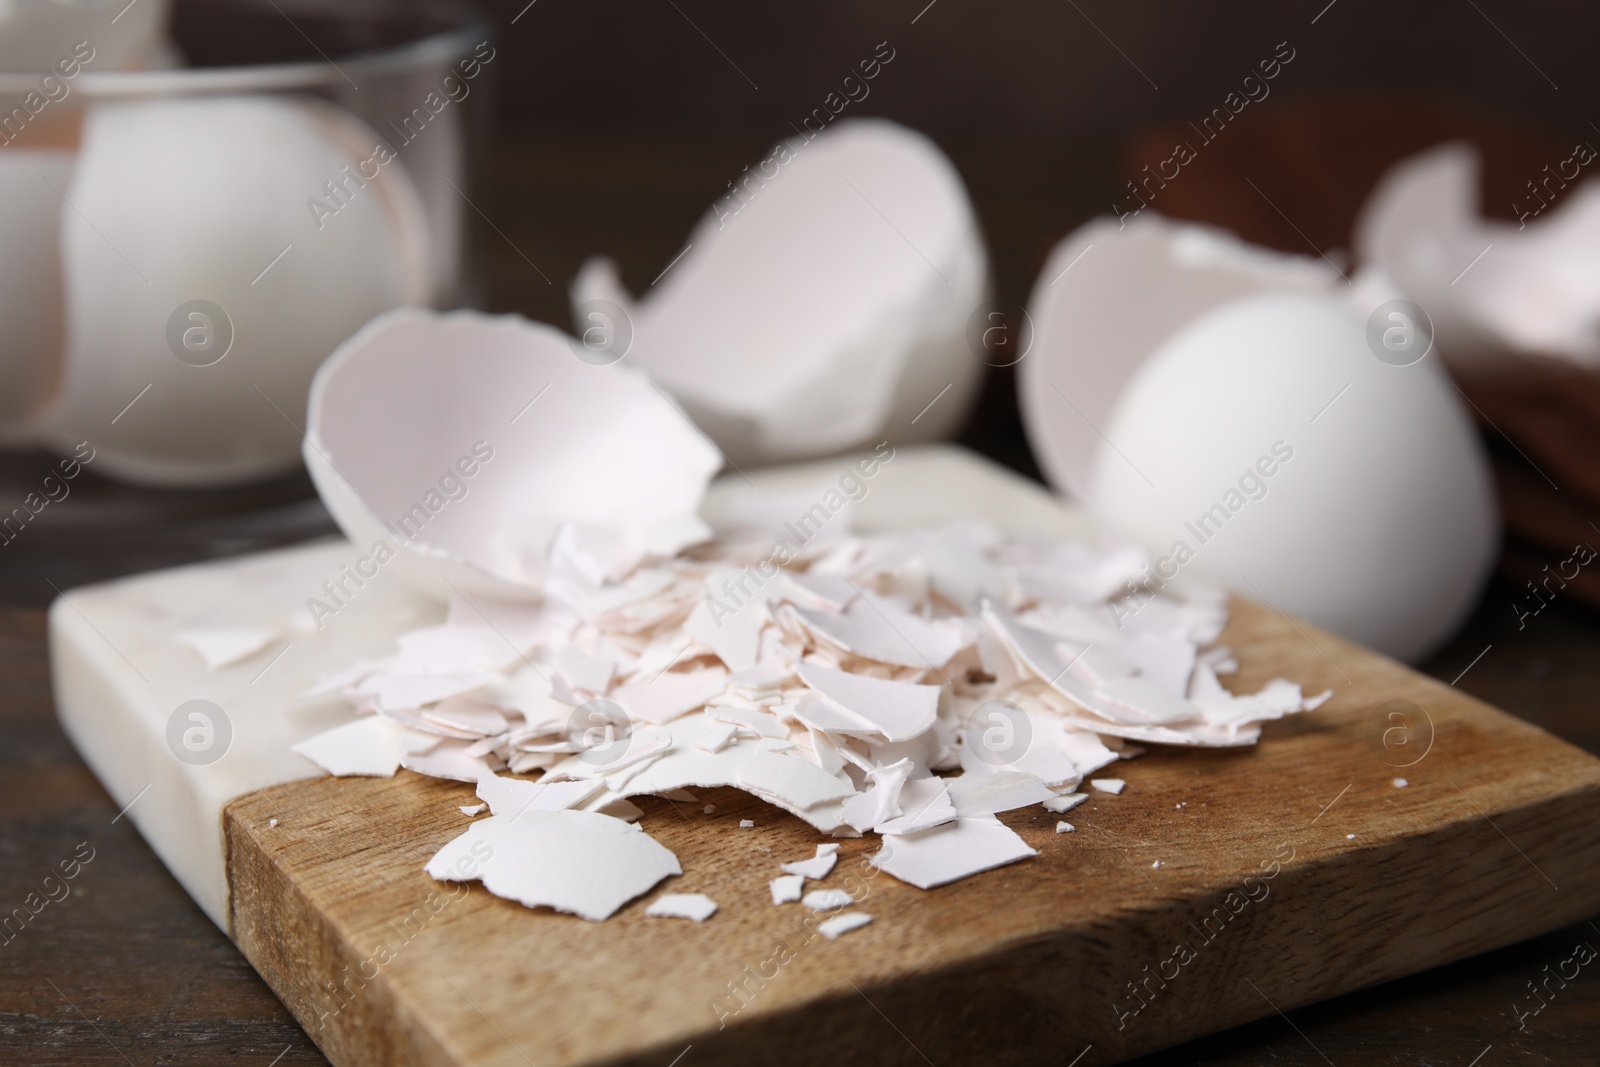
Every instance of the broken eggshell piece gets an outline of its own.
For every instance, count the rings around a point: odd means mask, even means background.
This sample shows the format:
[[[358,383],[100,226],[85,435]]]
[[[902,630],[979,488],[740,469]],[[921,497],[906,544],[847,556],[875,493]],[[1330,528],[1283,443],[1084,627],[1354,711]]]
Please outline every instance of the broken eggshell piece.
[[[722,458],[641,373],[624,367],[591,365],[576,357],[566,334],[515,317],[459,312],[443,315],[404,308],[378,318],[341,346],[319,371],[312,386],[304,458],[319,492],[345,533],[359,546],[386,545],[396,574],[423,591],[442,597],[479,594],[502,600],[530,600],[539,597],[553,539],[564,529],[572,550],[603,568],[623,567],[645,554],[672,555],[707,532],[694,513]]]
[[[964,418],[983,366],[965,339],[967,323],[986,293],[987,260],[973,211],[954,167],[929,139],[886,120],[843,121],[827,131],[780,144],[762,163],[745,169],[734,189],[701,220],[678,260],[636,301],[625,292],[610,261],[590,261],[572,285],[578,331],[609,322],[589,301],[604,300],[622,307],[634,332],[626,357],[651,372],[737,465],[833,453],[888,437],[903,442],[941,439]]]
[[[1445,640],[1469,609],[1493,559],[1496,523],[1483,449],[1436,358],[1397,367],[1378,358],[1367,340],[1367,319],[1394,292],[1376,275],[1347,285],[1329,263],[1254,249],[1218,231],[1143,215],[1122,231],[1110,220],[1094,223],[1063,242],[1034,290],[1035,348],[1022,367],[1021,398],[1030,438],[1054,484],[1083,498],[1102,519],[1140,540],[1155,557],[1143,580],[1193,590],[1218,585],[1261,600],[1398,658],[1416,660]]]
[[[426,872],[436,879],[454,881],[480,880],[492,893],[531,907],[545,906],[598,922],[607,918],[628,902],[668,877],[683,874],[675,855],[633,824],[595,812],[571,810],[531,810],[519,816],[494,815],[474,821],[468,829],[437,852],[426,865]]]
[[[630,820],[648,817],[631,799],[650,794],[696,804],[689,790],[732,786],[792,814],[826,836],[882,836],[880,867],[912,883],[932,887],[1035,855],[996,815],[1055,801],[1090,775],[1140,751],[1121,737],[1174,745],[1245,746],[1260,738],[1260,723],[1315,706],[1293,682],[1275,681],[1254,695],[1234,696],[1216,678],[1238,667],[1227,649],[1212,647],[1227,618],[1219,605],[1156,596],[1120,629],[1115,613],[1130,600],[1116,575],[1135,575],[1143,556],[1123,546],[1102,550],[1045,536],[1013,538],[983,527],[855,535],[841,516],[836,538],[798,554],[735,528],[622,573],[587,573],[596,561],[563,533],[546,544],[543,596],[519,603],[452,597],[445,618],[397,635],[394,654],[335,669],[313,691],[343,693],[359,718],[304,742],[296,751],[334,773],[391,775],[399,769],[472,784],[500,826],[567,811]],[[585,856],[565,833],[508,831],[505,840],[467,837],[443,852],[429,871],[451,870],[476,845],[531,853],[483,880],[493,894],[598,915],[648,888],[658,866],[604,849]],[[773,900],[837,910],[851,899],[804,883],[833,875],[840,843],[824,840],[811,855],[774,856],[785,875],[769,886]],[[449,324],[491,325],[522,339],[531,328],[511,320],[398,313],[436,329],[424,348],[479,354],[493,345],[463,342]],[[982,574],[994,591],[967,605],[938,591],[952,573]],[[763,575],[746,612],[721,601],[739,590],[726,575]],[[740,616],[749,629],[750,647],[713,638]],[[509,398],[507,425],[540,408]],[[387,349],[383,365],[403,379],[413,373]],[[622,371],[572,361],[607,382]],[[474,499],[457,493],[427,523]],[[713,601],[721,608],[704,630],[701,612]],[[448,409],[451,391],[440,386],[433,398]],[[379,394],[385,412],[410,412]],[[541,365],[515,344],[525,368]],[[469,475],[481,479],[501,455]]]
[[[63,449],[90,438],[97,448],[96,469],[142,483],[175,486],[221,485],[268,477],[295,465],[301,435],[295,423],[315,370],[339,342],[384,309],[429,300],[427,225],[416,193],[398,162],[366,181],[335,218],[318,221],[306,205],[331,180],[346,181],[379,138],[351,115],[314,99],[243,97],[119,101],[90,108],[62,229],[67,333],[62,402],[46,419],[45,434]]]
[[[1600,367],[1600,184],[1590,179],[1562,196],[1560,203],[1516,224],[1480,215],[1479,162],[1473,147],[1451,142],[1403,160],[1382,178],[1363,208],[1356,225],[1355,246],[1362,261],[1384,270],[1430,316],[1442,356],[1463,368],[1512,351],[1554,356],[1593,368]]]
[[[1051,254],[1031,294],[1028,311],[1034,325],[1033,346],[1018,368],[1018,391],[1025,429],[1033,451],[1051,484],[1080,500],[1087,497],[1094,458],[1104,442],[1098,432],[1136,372],[1166,339],[1186,324],[1230,300],[1266,293],[1331,293],[1344,284],[1330,264],[1253,247],[1216,228],[1172,221],[1147,210],[1126,224],[1108,217],[1092,221],[1063,239]]]

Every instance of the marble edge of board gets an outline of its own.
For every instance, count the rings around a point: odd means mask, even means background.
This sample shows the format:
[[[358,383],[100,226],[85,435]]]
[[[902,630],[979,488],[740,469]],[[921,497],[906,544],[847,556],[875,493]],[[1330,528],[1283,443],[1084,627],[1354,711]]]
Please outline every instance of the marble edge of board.
[[[445,605],[392,581],[370,581],[314,634],[295,632],[288,619],[360,552],[341,538],[237,557],[202,562],[68,590],[55,600],[48,613],[52,683],[59,720],[86,763],[185,889],[220,929],[230,932],[223,811],[232,800],[267,787],[322,775],[322,771],[290,750],[294,743],[347,720],[352,713],[341,697],[301,698],[320,676],[364,655],[385,654],[401,631],[442,619]],[[1097,530],[1092,520],[1042,486],[956,445],[899,446],[868,482],[865,495],[853,505],[852,520],[861,531],[883,531],[975,519],[990,521],[1005,531],[1087,536]],[[712,487],[700,511],[711,519],[754,494],[791,494],[837,482],[863,453],[722,476]],[[180,703],[206,699],[224,709],[233,736],[222,758],[196,766],[175,759],[168,743],[169,721]],[[209,671],[172,637],[176,630],[196,626],[279,626],[284,636],[262,651],[219,671]]]

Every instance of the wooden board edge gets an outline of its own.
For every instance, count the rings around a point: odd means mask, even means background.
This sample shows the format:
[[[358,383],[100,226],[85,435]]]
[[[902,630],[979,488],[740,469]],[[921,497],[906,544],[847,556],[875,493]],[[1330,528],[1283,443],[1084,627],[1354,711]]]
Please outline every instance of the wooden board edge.
[[[721,1031],[711,1026],[693,1036],[605,1062],[608,1067],[659,1067],[692,1043],[697,1065],[858,1061],[921,1064],[926,1048],[943,1064],[1023,1064],[1068,1059],[1087,1048],[1081,1067],[1111,1063],[1549,932],[1600,910],[1600,886],[1585,885],[1584,875],[1600,864],[1600,787],[1590,786],[1484,816],[1466,809],[1461,819],[1426,834],[1356,850],[1339,849],[1314,827],[1263,837],[1262,860],[1294,851],[1273,878],[1174,900],[1168,909],[1152,909],[1018,943],[905,980],[763,1014],[759,1009],[759,982],[746,984],[757,1009]],[[461,1067],[446,1041],[383,973],[361,974],[362,954],[328,917],[316,911],[233,808],[224,812],[234,941],[337,1067]],[[1341,892],[1372,878],[1372,870],[1391,871],[1392,895]],[[1188,944],[1193,959],[1181,962],[1179,944]],[[1326,929],[1329,914],[1338,916],[1339,929]]]

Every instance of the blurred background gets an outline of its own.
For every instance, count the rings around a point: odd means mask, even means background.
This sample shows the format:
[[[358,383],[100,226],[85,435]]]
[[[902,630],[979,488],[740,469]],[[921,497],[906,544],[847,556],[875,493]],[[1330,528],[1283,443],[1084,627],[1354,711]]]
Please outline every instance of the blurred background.
[[[1600,7],[1576,3],[1469,0],[1154,3],[1150,0],[987,3],[957,0],[752,5],[724,0],[493,0],[479,5],[496,53],[475,106],[464,301],[571,328],[567,287],[587,256],[614,256],[630,290],[643,291],[679,253],[690,230],[736,175],[794,129],[861,60],[885,43],[895,55],[848,114],[886,116],[931,136],[960,170],[984,231],[1000,306],[1021,307],[1053,246],[1077,226],[1126,202],[1128,184],[1280,47],[1294,52],[1263,100],[1252,102],[1152,205],[1166,215],[1221,224],[1253,243],[1344,263],[1355,214],[1382,172],[1401,157],[1454,138],[1476,143],[1484,158],[1484,212],[1509,221],[1530,180],[1586,142],[1600,146],[1600,70],[1591,53],[1600,33]],[[1584,540],[1600,541],[1600,386],[1590,372],[1527,370],[1457,382],[1471,403],[1493,463],[1506,536],[1498,571],[1465,631],[1422,669],[1600,753],[1591,695],[1600,681],[1600,582],[1591,568],[1534,620],[1517,618],[1525,583]],[[139,571],[336,532],[303,472],[236,489],[150,489],[110,481],[89,467],[73,484],[71,506],[51,507],[0,552],[0,602],[7,606],[4,660],[36,706],[48,703],[39,612],[63,588]],[[1576,937],[1566,933],[1294,1014],[1325,1049],[1370,1049],[1384,1037],[1397,1062],[1468,1063],[1511,980]],[[237,987],[204,1003],[189,996],[132,1008],[250,1048],[294,1046],[293,1062],[318,1062],[315,1048],[149,857],[129,890],[150,900],[148,916],[202,967],[229,970]],[[247,36],[194,0],[175,4],[175,44],[192,63],[220,65],[265,52],[286,60],[333,61],[377,43],[350,32],[350,14],[396,15],[406,3],[264,0]],[[1019,421],[1013,370],[992,367],[959,441],[1033,478],[1040,477]],[[1151,1061],[1156,1063],[1323,1062],[1276,1018]],[[77,763],[53,726],[25,702],[8,704],[20,760]],[[1576,1062],[1600,1025],[1575,996],[1559,1002],[1565,1036],[1526,1062]],[[43,451],[0,451],[0,504],[32,492],[53,458]],[[1421,1041],[1417,1029],[1459,1032]]]
[[[1483,150],[1486,213],[1508,219],[1527,182],[1599,132],[1588,117],[1600,74],[1585,53],[1600,14],[1584,5],[1427,2],[1396,6],[1360,0],[1292,4],[969,5],[950,0],[866,5],[827,2],[753,9],[732,2],[498,1],[479,6],[497,51],[477,89],[464,302],[571,327],[567,287],[586,256],[612,255],[631,290],[643,290],[679,252],[690,229],[734,177],[798,125],[860,60],[884,44],[895,56],[848,114],[887,116],[931,136],[957,165],[980,216],[1001,307],[1020,307],[1052,246],[1082,222],[1130,204],[1128,186],[1275,51],[1293,53],[1264,99],[1252,102],[1151,205],[1168,216],[1220,223],[1251,242],[1342,263],[1356,211],[1388,164],[1429,145],[1465,137]],[[9,543],[0,588],[10,601],[44,604],[54,593],[34,572],[42,566],[63,586],[203,555],[227,553],[331,529],[303,475],[245,489],[201,493],[142,490],[108,484],[90,469],[74,489],[80,503],[46,516],[51,533]],[[1587,526],[1572,502],[1514,459],[1518,447],[1574,477],[1551,479],[1600,497],[1592,431],[1600,393],[1586,377],[1574,382],[1537,379],[1468,390],[1485,421],[1504,496],[1515,500],[1506,573],[1527,577]],[[174,5],[174,44],[193,64],[220,65],[257,57],[315,62],[392,42],[398,24],[434,25],[448,5],[377,2],[252,4],[247,34],[213,2],[189,0]],[[1019,471],[1039,475],[1017,420],[1013,370],[993,367],[961,440]],[[0,454],[0,491],[19,497],[32,488],[42,458]],[[1595,600],[1597,581],[1585,573],[1573,587]],[[351,19],[385,25],[363,37]]]

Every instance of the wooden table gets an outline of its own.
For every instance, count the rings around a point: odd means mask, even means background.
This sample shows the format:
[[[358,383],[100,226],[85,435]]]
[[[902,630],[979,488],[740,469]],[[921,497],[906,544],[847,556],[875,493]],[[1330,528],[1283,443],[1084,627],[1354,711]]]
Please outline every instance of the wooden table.
[[[299,477],[250,491],[218,495],[152,495],[92,481],[92,472],[66,501],[0,555],[0,860],[0,909],[19,907],[59,862],[91,853],[64,900],[48,903],[13,941],[0,936],[0,1064],[313,1064],[327,1062],[224,936],[189,901],[74,754],[53,719],[41,607],[59,586],[290,540],[331,529]],[[1600,1062],[1600,973],[1579,972],[1520,1033],[1512,1008],[1533,1004],[1526,982],[1545,979],[1583,940],[1600,948],[1600,917],[1550,936],[1228,1032],[1138,1062],[1145,1064],[1399,1064],[1453,1067]],[[676,252],[698,212],[761,145],[510,145],[484,204],[509,239],[485,231],[489,305],[565,324],[564,286],[587,251],[617,256],[630,283],[641,289]],[[1516,590],[1498,582],[1487,590],[1469,627],[1425,668],[1436,676],[1599,754],[1600,615],[1560,599],[1519,631],[1512,607]],[[1053,241],[1108,202],[1115,157],[1106,144],[1065,147],[949,146],[983,216],[1002,300],[1021,300]],[[1034,472],[1016,421],[1011,379],[996,374],[963,440],[1024,472]],[[0,501],[33,480],[37,457],[0,456]],[[524,256],[557,282],[546,286]]]

